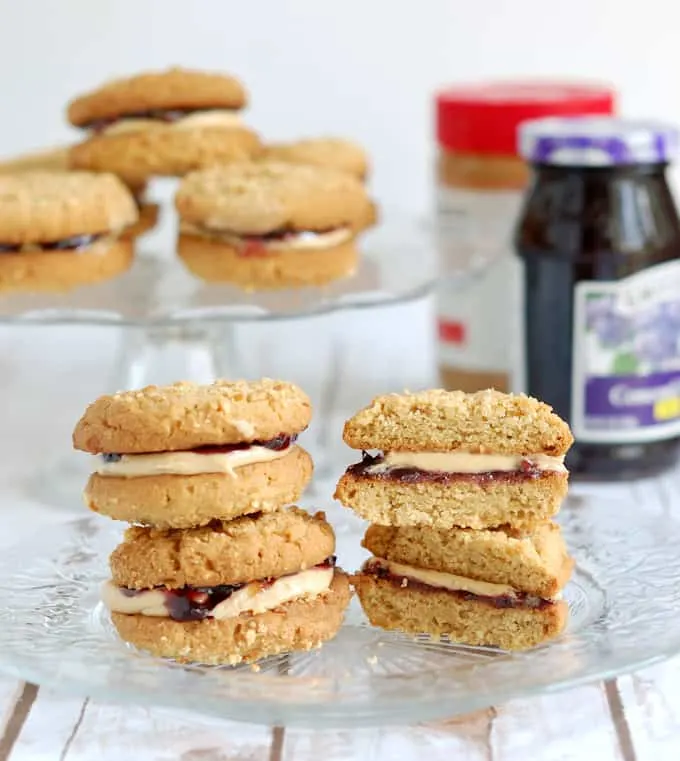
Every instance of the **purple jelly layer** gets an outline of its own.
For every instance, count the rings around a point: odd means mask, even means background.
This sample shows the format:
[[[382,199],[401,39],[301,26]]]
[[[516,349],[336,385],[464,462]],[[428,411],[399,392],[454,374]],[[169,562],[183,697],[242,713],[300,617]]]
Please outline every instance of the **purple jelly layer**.
[[[370,472],[371,468],[384,462],[383,455],[372,455],[362,452],[362,461],[349,467],[347,473],[357,478],[373,480],[381,480],[405,483],[416,483],[427,482],[443,484],[458,482],[466,482],[479,484],[496,483],[514,483],[548,477],[555,475],[552,471],[546,471],[542,470],[528,460],[523,461],[521,469],[516,471],[492,471],[480,473],[460,473],[440,471],[426,471],[414,468],[401,467],[392,468],[379,472]]]
[[[162,586],[151,588],[155,591],[162,591],[165,596],[165,606],[171,619],[182,622],[202,620],[209,617],[214,608],[224,601],[230,598],[234,593],[248,585],[256,583],[262,591],[271,586],[278,578],[268,578],[251,582],[229,585],[206,586],[206,587],[187,586],[175,589],[170,589]],[[335,568],[336,556],[331,556],[313,568],[318,569]],[[120,587],[121,592],[128,597],[134,597],[150,590],[145,588],[138,590]]]
[[[547,608],[555,604],[555,601],[520,592],[513,595],[485,596],[461,590],[451,590],[426,584],[406,576],[394,574],[387,569],[369,560],[362,569],[362,574],[375,577],[381,580],[386,581],[396,588],[414,590],[424,593],[445,593],[459,600],[480,602],[495,608],[527,608],[539,610]]]
[[[89,234],[73,236],[56,241],[43,241],[30,244],[38,247],[43,251],[77,251],[90,246],[104,234]],[[4,244],[0,243],[0,253],[16,253],[20,252],[25,244]]]
[[[241,451],[255,446],[262,447],[275,451],[283,451],[294,445],[297,439],[297,434],[288,435],[281,434],[271,440],[261,441],[245,442],[226,445],[208,445],[184,451],[189,451],[199,454],[224,454],[235,451]],[[104,462],[111,463],[120,461],[124,455],[119,453],[105,453],[100,455],[103,458]]]

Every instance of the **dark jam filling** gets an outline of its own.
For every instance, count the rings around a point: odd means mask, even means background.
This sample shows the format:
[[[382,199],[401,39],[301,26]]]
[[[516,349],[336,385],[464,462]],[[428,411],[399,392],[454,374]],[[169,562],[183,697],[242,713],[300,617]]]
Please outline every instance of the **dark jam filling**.
[[[176,589],[168,589],[164,587],[154,587],[153,589],[163,592],[165,596],[165,606],[171,619],[182,622],[202,620],[209,617],[212,612],[219,604],[228,599],[236,592],[249,584],[242,583],[233,585],[222,585],[203,587],[187,586]],[[337,557],[331,556],[313,568],[321,570],[335,567]],[[250,584],[257,584],[261,590],[265,590],[276,582],[278,578],[266,578]],[[134,597],[150,590],[147,589],[135,590],[121,587],[121,591],[125,596]]]
[[[298,230],[287,228],[282,228],[263,234],[256,234],[240,233],[223,230],[216,230],[206,227],[201,227],[206,235],[218,237],[226,235],[232,236],[239,241],[238,254],[244,257],[261,257],[279,255],[279,251],[270,249],[266,244],[274,242],[284,243],[288,241],[297,240],[308,238],[312,239],[319,235],[323,235],[333,232],[339,228],[329,228],[318,230]]]
[[[481,484],[492,482],[520,482],[529,479],[536,479],[545,476],[548,471],[541,471],[539,467],[527,460],[523,460],[519,470],[515,471],[492,471],[481,473],[461,473],[438,471],[426,471],[415,468],[393,468],[380,472],[370,472],[371,467],[382,464],[384,458],[382,454],[372,455],[364,451],[362,455],[362,461],[349,467],[347,472],[356,477],[370,479],[394,481],[405,483],[431,482],[444,484],[463,481]]]
[[[429,585],[411,578],[391,573],[388,569],[368,561],[362,570],[364,574],[374,576],[379,579],[387,581],[396,587],[409,589],[427,593],[444,592],[460,600],[480,602],[499,609],[510,608],[528,608],[542,610],[555,604],[553,600],[546,599],[518,591],[513,595],[485,596],[461,590],[450,590]]]
[[[4,244],[0,243],[0,253],[19,253],[28,245],[36,247],[36,254],[39,250],[46,251],[77,251],[91,246],[95,241],[101,237],[101,234],[89,234],[87,235],[78,235],[56,241],[38,242],[30,244]]]
[[[138,111],[120,114],[114,117],[96,120],[80,125],[80,128],[97,133],[101,132],[116,123],[125,120],[140,119],[153,120],[168,123],[173,123],[192,114],[217,110],[221,111],[234,110],[221,106],[221,107],[193,109],[154,109],[142,111]]]
[[[256,446],[266,448],[275,451],[283,451],[287,449],[295,443],[297,439],[297,434],[289,435],[281,434],[272,440],[247,442],[219,446],[213,445],[208,445],[184,451],[189,451],[198,454],[219,454],[245,450]],[[123,455],[118,453],[104,453],[101,456],[105,463],[113,463],[118,462],[122,459]],[[155,453],[156,454],[163,454],[163,452]]]

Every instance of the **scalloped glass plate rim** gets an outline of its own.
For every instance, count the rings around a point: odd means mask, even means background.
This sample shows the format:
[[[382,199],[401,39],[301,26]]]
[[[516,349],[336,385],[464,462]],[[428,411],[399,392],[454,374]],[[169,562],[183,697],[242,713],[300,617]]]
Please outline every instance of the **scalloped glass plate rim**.
[[[6,593],[0,606],[0,669],[13,676],[67,692],[112,702],[135,703],[191,711],[218,718],[265,724],[313,727],[371,726],[438,719],[472,711],[515,698],[553,692],[630,672],[659,662],[680,652],[680,630],[673,626],[680,597],[677,584],[679,524],[639,512],[624,527],[617,501],[590,500],[562,511],[565,532],[578,563],[577,577],[595,589],[602,602],[586,601],[585,608],[591,619],[563,637],[522,654],[491,654],[490,650],[421,643],[349,621],[337,639],[310,655],[291,656],[293,674],[286,678],[263,662],[263,672],[172,665],[130,649],[101,627],[92,630],[98,580],[105,578],[106,553],[120,538],[120,530],[98,518],[83,518],[54,527],[31,542],[32,560],[23,544],[7,551],[0,560],[4,587],[15,592],[16,603]],[[401,658],[396,677],[367,670],[361,656],[385,644],[383,671]],[[342,543],[359,544],[360,534],[338,532],[338,552],[342,566]],[[55,668],[55,657],[67,659]]]

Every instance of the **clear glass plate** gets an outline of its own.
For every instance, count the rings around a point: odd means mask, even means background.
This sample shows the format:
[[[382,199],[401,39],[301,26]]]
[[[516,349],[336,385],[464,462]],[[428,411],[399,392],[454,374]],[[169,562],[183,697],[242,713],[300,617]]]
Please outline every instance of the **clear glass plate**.
[[[407,637],[369,627],[354,600],[338,637],[319,651],[276,657],[260,663],[260,668],[185,666],[151,657],[119,641],[97,598],[99,584],[107,575],[107,555],[122,535],[119,527],[99,518],[86,518],[55,528],[4,554],[0,562],[0,669],[16,677],[109,702],[132,703],[187,710],[228,719],[267,724],[324,728],[419,722],[476,710],[516,697],[561,689],[643,667],[680,651],[680,627],[676,624],[680,600],[680,525],[630,512],[622,519],[619,502],[570,500],[561,516],[567,539],[578,565],[566,592],[572,615],[566,634],[529,652],[513,654]],[[350,571],[361,561],[360,532],[339,531],[338,546],[339,563]]]
[[[175,214],[168,214],[153,235],[140,241],[134,262],[129,272],[99,284],[84,286],[66,293],[0,294],[0,323],[118,325],[150,328],[185,324],[223,323],[283,319],[409,302],[427,294],[441,281],[455,282],[462,287],[494,259],[462,249],[440,253],[431,223],[394,210],[383,214],[380,222],[361,236],[358,245],[361,255],[357,269],[353,275],[321,287],[247,292],[226,284],[211,284],[193,276],[176,255],[177,223]]]

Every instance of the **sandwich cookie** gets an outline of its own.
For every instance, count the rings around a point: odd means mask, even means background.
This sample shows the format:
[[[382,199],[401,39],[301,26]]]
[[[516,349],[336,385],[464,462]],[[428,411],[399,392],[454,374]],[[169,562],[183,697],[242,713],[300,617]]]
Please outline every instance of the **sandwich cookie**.
[[[73,168],[114,172],[132,184],[143,182],[152,176],[180,176],[197,168],[238,160],[247,160],[261,151],[260,138],[241,121],[239,111],[246,105],[247,95],[241,83],[232,76],[174,68],[166,71],[146,73],[110,82],[100,88],[75,99],[68,106],[68,118],[71,124],[84,130],[86,139],[70,150],[70,161]]]
[[[362,544],[373,553],[353,582],[365,613],[373,625],[415,633],[425,633],[437,637],[445,635],[455,642],[479,646],[485,645],[514,650],[529,648],[560,633],[568,619],[568,607],[561,594],[573,568],[558,526],[549,522],[526,534],[507,529],[489,530],[455,529],[440,531],[425,528],[370,526]]]
[[[227,523],[213,522],[209,527],[167,531],[132,526],[126,533],[124,542],[110,556],[112,579],[103,586],[102,598],[122,639],[157,656],[209,664],[251,662],[279,653],[316,648],[337,634],[350,598],[349,578],[335,567],[335,537],[322,512],[313,516],[296,508],[241,518]]]
[[[324,138],[311,138],[288,142],[273,143],[265,145],[262,159],[295,164],[306,164],[329,168],[349,173],[362,181],[366,180],[369,170],[369,159],[363,148],[356,143],[349,140],[340,138],[328,137]]]
[[[255,162],[214,168],[188,175],[180,185],[175,202],[180,217],[179,256],[194,274],[208,281],[227,281],[248,289],[268,289],[320,285],[354,273],[358,259],[355,238],[370,213],[371,203],[362,184],[349,174],[322,167],[271,162]]]
[[[0,174],[14,174],[24,172],[66,172],[70,170],[69,154],[70,150],[69,145],[60,147],[27,153],[0,161]],[[122,232],[122,237],[136,238],[151,229],[157,224],[159,213],[159,206],[148,201],[146,197],[146,183],[137,184],[127,186],[133,197],[138,209],[138,218],[136,222]]]
[[[82,285],[95,283],[115,276],[127,270],[133,259],[132,243],[123,237],[123,231],[137,221],[138,213],[134,200],[125,186],[113,175],[78,172],[27,171],[14,174],[0,174],[0,291],[64,291]]]
[[[573,440],[569,427],[546,404],[522,395],[513,396],[490,390],[469,394],[458,391],[432,390],[413,394],[392,394],[379,397],[347,422],[344,429],[344,441],[352,448],[364,450],[362,461],[348,468],[337,485],[335,498],[372,523],[395,526],[425,526],[445,530],[454,527],[481,529],[506,525],[527,529],[547,520],[557,513],[568,489],[568,473],[562,461]],[[378,450],[378,454],[368,454],[366,450]]]
[[[308,426],[311,416],[310,400],[296,385],[267,379],[254,382],[221,380],[205,386],[182,382],[161,388],[155,386],[101,397],[91,404],[73,430],[74,448],[94,455],[94,471],[86,485],[85,500],[90,509],[118,520],[164,528],[185,528],[204,525],[215,519],[228,520],[247,514],[272,511],[297,500],[311,478],[313,467],[309,454],[295,443],[298,435]]]

